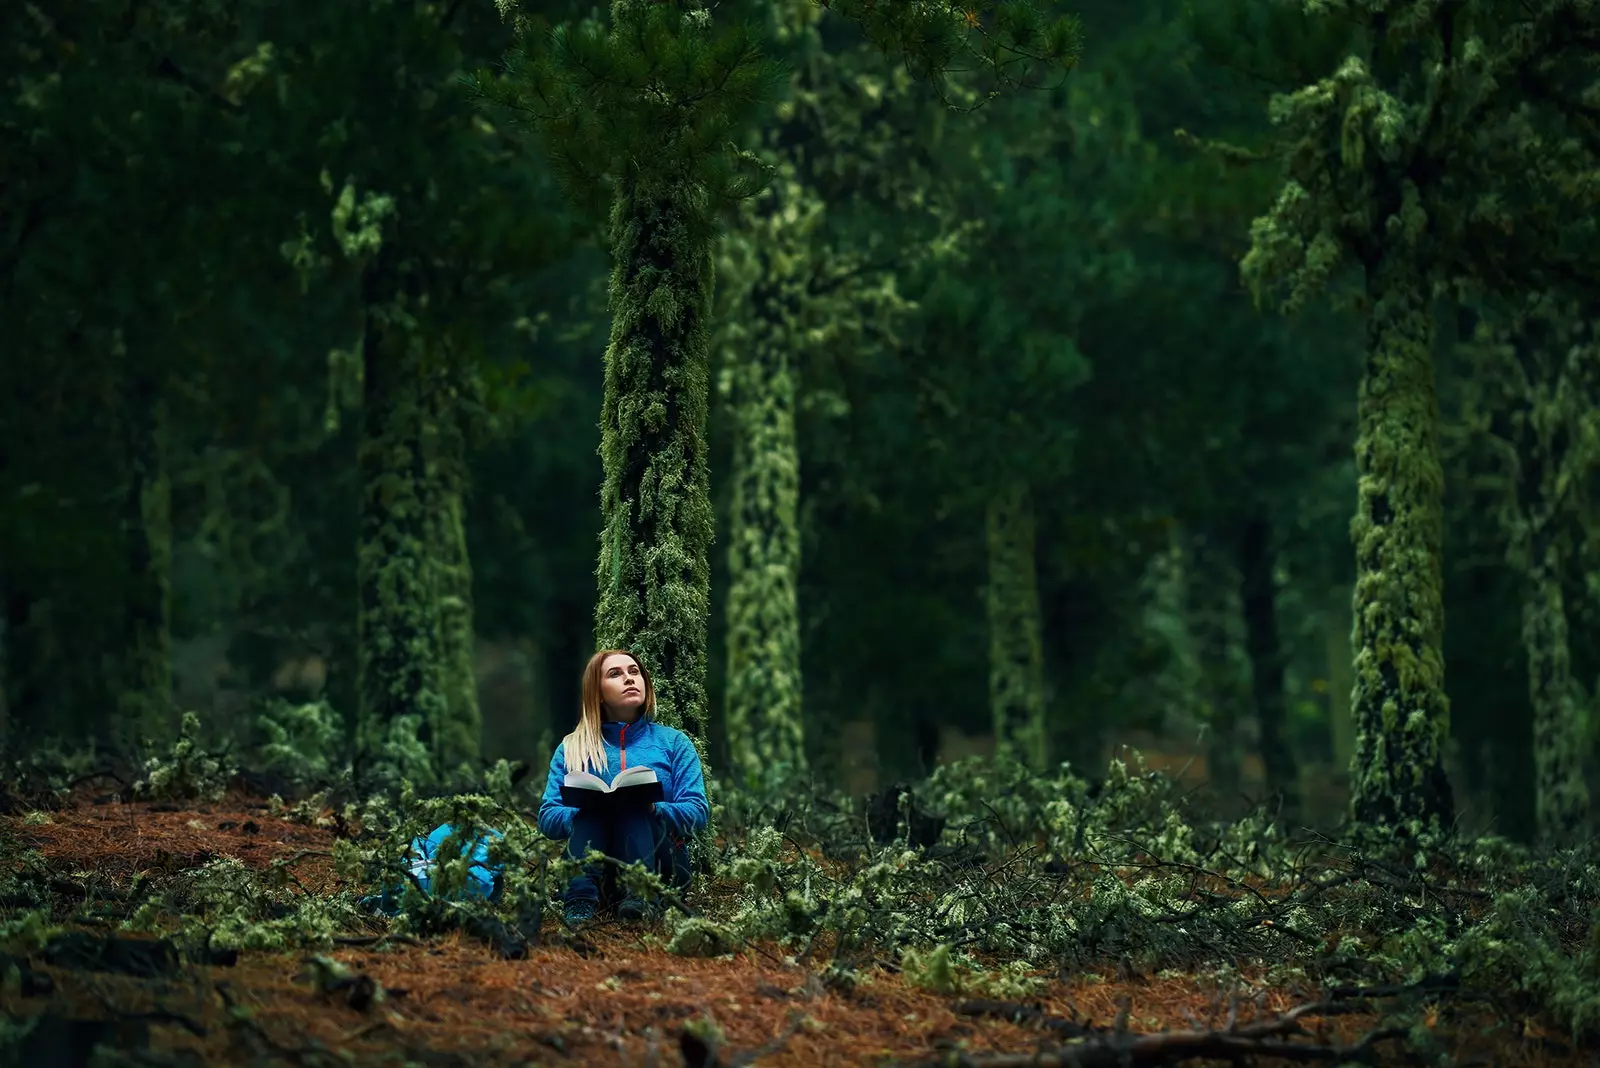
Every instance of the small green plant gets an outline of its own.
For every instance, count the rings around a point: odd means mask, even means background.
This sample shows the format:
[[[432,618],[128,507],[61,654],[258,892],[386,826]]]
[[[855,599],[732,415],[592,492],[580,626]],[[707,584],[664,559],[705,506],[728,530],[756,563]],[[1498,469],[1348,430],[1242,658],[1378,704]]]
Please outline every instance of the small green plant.
[[[1004,999],[1024,998],[1037,992],[1044,984],[1043,980],[1031,974],[1031,965],[1025,960],[1012,961],[993,971],[985,969],[969,958],[954,951],[944,942],[927,951],[920,952],[913,948],[904,949],[901,958],[902,971],[908,985],[947,995],[974,995]]]
[[[173,933],[190,948],[280,950],[331,946],[333,938],[342,931],[361,928],[367,918],[351,893],[318,894],[305,891],[295,878],[292,863],[280,859],[263,871],[254,871],[233,857],[221,857],[176,876],[158,893],[147,898],[123,924],[129,930],[162,931]]]
[[[134,783],[134,796],[147,799],[179,801],[216,800],[222,796],[233,769],[224,767],[221,761],[201,748],[199,740],[200,722],[197,714],[191,711],[183,713],[179,735],[168,757],[153,757],[145,763],[143,777]]]
[[[94,742],[70,749],[58,739],[52,739],[30,748],[25,758],[13,761],[0,775],[0,780],[18,796],[53,795],[56,800],[65,802],[74,785],[91,780],[106,769],[106,758],[96,748]]]
[[[27,911],[13,918],[0,923],[0,952],[25,956],[42,948],[60,929],[52,922],[49,910],[41,908]]]
[[[298,783],[319,783],[328,781],[340,764],[343,747],[343,726],[339,716],[326,699],[297,704],[279,699],[266,704],[257,719],[257,726],[265,741],[259,748],[264,769],[278,772]]]

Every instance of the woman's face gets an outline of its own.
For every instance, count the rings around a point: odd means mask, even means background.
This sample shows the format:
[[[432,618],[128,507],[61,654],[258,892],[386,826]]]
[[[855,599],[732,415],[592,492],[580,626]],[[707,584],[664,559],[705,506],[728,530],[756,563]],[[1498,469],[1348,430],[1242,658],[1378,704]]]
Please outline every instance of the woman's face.
[[[635,718],[643,707],[645,699],[644,679],[637,662],[630,656],[623,654],[612,654],[602,663],[600,687],[602,702],[610,711],[625,719]]]

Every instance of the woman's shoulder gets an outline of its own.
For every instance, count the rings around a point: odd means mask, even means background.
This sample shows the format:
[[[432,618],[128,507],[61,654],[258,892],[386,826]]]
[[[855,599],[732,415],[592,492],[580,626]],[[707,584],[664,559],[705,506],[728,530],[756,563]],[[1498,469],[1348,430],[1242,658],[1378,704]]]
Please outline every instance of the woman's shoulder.
[[[692,747],[693,743],[688,734],[681,729],[664,724],[655,720],[651,721],[652,730],[657,733],[660,743],[664,745],[687,745]]]

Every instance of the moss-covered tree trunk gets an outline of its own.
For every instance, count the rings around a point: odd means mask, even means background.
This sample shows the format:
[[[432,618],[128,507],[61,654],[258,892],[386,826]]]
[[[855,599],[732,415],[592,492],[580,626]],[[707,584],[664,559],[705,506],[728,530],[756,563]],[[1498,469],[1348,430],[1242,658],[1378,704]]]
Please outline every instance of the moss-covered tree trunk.
[[[1197,660],[1199,691],[1196,695],[1200,715],[1208,729],[1207,760],[1209,784],[1218,798],[1230,803],[1239,795],[1241,784],[1241,744],[1237,734],[1243,694],[1242,672],[1235,669],[1235,638],[1229,626],[1230,619],[1241,618],[1238,608],[1234,565],[1226,552],[1218,552],[1208,535],[1198,534],[1191,538],[1186,580],[1187,621]]]
[[[357,563],[359,599],[358,644],[359,744],[362,772],[380,781],[399,775],[420,783],[433,781],[433,729],[442,717],[444,705],[433,557],[430,552],[429,476],[423,440],[427,431],[423,340],[395,319],[392,269],[385,251],[369,270],[364,287],[367,307],[363,353],[363,414],[358,463],[362,482]]]
[[[1523,635],[1533,722],[1536,827],[1540,841],[1556,846],[1573,845],[1589,835],[1590,800],[1584,774],[1584,697],[1572,675],[1563,561],[1571,550],[1562,530],[1586,501],[1582,488],[1596,467],[1592,372],[1587,362],[1595,356],[1587,338],[1572,335],[1569,324],[1587,318],[1576,308],[1571,319],[1512,342],[1509,350],[1518,354],[1521,367],[1509,377],[1520,393],[1495,422],[1504,425],[1517,462],[1511,507],[1505,515],[1510,529],[1510,559],[1523,570]]]
[[[732,356],[732,502],[728,551],[729,585],[727,596],[727,732],[733,760],[741,779],[751,786],[776,785],[805,771],[800,629],[797,598],[800,557],[798,521],[799,456],[795,424],[795,383],[784,341],[771,329],[758,326],[745,349]],[[757,315],[776,315],[772,296],[760,282],[752,296]]]
[[[122,752],[131,756],[144,747],[162,745],[177,731],[172,688],[171,600],[171,493],[165,454],[165,407],[158,380],[150,372],[126,367],[121,384],[121,445],[126,465],[121,522],[126,585],[123,591],[120,643],[117,654],[115,718],[111,737]]]
[[[1527,337],[1516,337],[1500,351],[1514,353],[1518,364],[1505,376],[1515,393],[1493,418],[1515,455],[1514,499],[1504,515],[1510,533],[1509,557],[1523,572],[1522,639],[1528,661],[1528,697],[1533,708],[1534,815],[1540,841],[1551,846],[1570,846],[1589,837],[1589,786],[1584,778],[1584,692],[1573,677],[1565,595],[1565,557],[1573,555],[1565,524],[1579,525],[1590,501],[1586,488],[1600,462],[1600,450],[1595,443],[1595,349],[1591,315],[1583,304],[1563,310],[1541,301],[1541,311],[1526,320]]]
[[[1351,715],[1350,699],[1353,686],[1351,638],[1352,625],[1351,616],[1352,592],[1348,586],[1340,586],[1329,594],[1323,633],[1328,689],[1328,704],[1331,738],[1336,766],[1347,771],[1354,753],[1354,728]]]
[[[1252,697],[1258,728],[1258,748],[1262,759],[1267,791],[1277,800],[1279,817],[1290,822],[1300,817],[1300,796],[1297,765],[1288,742],[1284,655],[1277,629],[1275,576],[1276,560],[1270,522],[1260,514],[1248,518],[1241,527],[1238,544],[1241,587],[1241,604],[1250,663]]]
[[[1042,619],[1038,594],[1034,510],[1027,484],[1016,480],[997,490],[988,501],[986,519],[988,570],[986,602],[989,637],[989,694],[997,753],[1039,770],[1047,766],[1049,757],[1045,729],[1046,696],[1043,663]]]
[[[1392,255],[1368,266],[1367,291],[1370,302],[1366,359],[1358,406],[1358,507],[1352,526],[1357,572],[1353,603],[1355,753],[1351,764],[1352,816],[1361,824],[1411,836],[1430,826],[1448,827],[1453,818],[1453,798],[1443,765],[1443,749],[1448,732],[1448,705],[1443,686],[1442,533],[1442,480],[1438,409],[1432,358],[1433,323],[1426,280],[1406,258]]]
[[[475,661],[475,630],[473,618],[472,572],[465,531],[463,496],[458,489],[446,488],[437,517],[436,599],[441,647],[443,717],[435,742],[435,759],[441,769],[454,769],[464,764],[476,767],[481,755],[482,718],[478,700]]]
[[[597,571],[596,641],[602,647],[628,648],[641,657],[654,676],[660,720],[689,732],[704,756],[707,730],[707,640],[709,605],[709,552],[714,533],[706,442],[709,395],[709,317],[714,279],[709,237],[691,224],[690,210],[698,191],[693,185],[648,174],[640,161],[622,175],[608,231],[613,262],[608,296],[613,318],[605,361],[601,434],[603,528]]]
[[[463,374],[455,360],[438,359],[428,371],[427,390],[429,448],[427,492],[430,552],[435,580],[433,595],[440,644],[441,718],[432,728],[432,758],[438,773],[453,772],[465,764],[476,770],[481,754],[482,722],[477,693],[471,564],[464,523],[464,496],[466,481],[465,444],[459,419]]]
[[[1589,799],[1583,771],[1583,717],[1570,668],[1568,626],[1562,588],[1560,558],[1547,528],[1532,531],[1523,612],[1523,638],[1526,649],[1531,704],[1533,708],[1536,818],[1540,841],[1556,845],[1571,845],[1588,835]]]

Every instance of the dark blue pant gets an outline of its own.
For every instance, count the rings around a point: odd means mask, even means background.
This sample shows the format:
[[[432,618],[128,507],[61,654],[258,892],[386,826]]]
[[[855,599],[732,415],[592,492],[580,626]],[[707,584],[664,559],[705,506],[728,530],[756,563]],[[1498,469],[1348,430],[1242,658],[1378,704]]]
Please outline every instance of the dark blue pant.
[[[665,822],[646,808],[603,814],[581,811],[575,814],[567,848],[568,858],[581,859],[591,847],[624,865],[640,862],[650,865],[670,888],[681,892],[690,882],[690,867],[687,843],[678,837]],[[568,901],[600,901],[604,888],[607,899],[616,896],[615,870],[609,865],[588,865],[568,883],[564,898]]]

